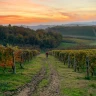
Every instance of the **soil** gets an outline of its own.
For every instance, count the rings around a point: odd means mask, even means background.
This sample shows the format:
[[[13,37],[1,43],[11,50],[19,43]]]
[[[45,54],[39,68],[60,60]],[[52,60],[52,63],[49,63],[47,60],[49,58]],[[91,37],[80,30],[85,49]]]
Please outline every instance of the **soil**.
[[[59,87],[59,78],[57,72],[49,60],[49,66],[51,73],[50,75],[51,81],[48,87],[43,90],[45,91],[41,91],[39,96],[60,96]]]
[[[16,89],[18,90],[12,93],[13,92],[7,92],[3,95],[6,96],[60,96],[59,87],[59,79],[58,74],[54,67],[51,63],[50,59],[48,58],[43,58],[43,63],[48,62],[46,63],[48,63],[48,68],[49,66],[50,73],[47,78],[47,80],[48,78],[50,82],[49,82],[48,86],[44,87],[43,89],[38,91],[38,86],[41,81],[45,78],[47,77],[45,77],[46,75],[46,66],[45,68],[44,64],[41,65],[43,65],[41,71],[40,69],[40,73],[39,71],[32,79],[31,82],[25,85],[18,89]]]

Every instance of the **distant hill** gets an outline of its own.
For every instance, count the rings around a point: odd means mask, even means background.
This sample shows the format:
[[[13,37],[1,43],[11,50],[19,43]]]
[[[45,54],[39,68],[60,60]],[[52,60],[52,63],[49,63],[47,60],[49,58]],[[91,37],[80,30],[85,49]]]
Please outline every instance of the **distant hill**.
[[[53,25],[43,25],[31,26],[22,26],[24,27],[28,28],[27,27],[34,30],[40,29],[44,29],[53,27],[58,25],[59,26],[91,26],[95,25],[96,27],[96,21],[93,22],[94,21],[89,22],[74,22],[64,23],[60,23],[62,24],[57,23]]]
[[[44,29],[49,28],[54,26],[56,25],[39,25],[35,26],[22,26],[28,28],[35,30],[40,29]]]
[[[28,28],[35,30],[39,29],[43,29],[51,31],[60,32],[63,36],[68,37],[69,35],[69,37],[84,38],[96,39],[96,21],[92,22],[94,21],[89,21],[91,22],[75,22],[63,23],[58,25],[57,23],[54,25],[45,25],[31,26],[22,26]]]
[[[75,22],[63,24],[63,25],[68,26],[96,26],[96,21],[93,22],[93,21],[89,22]]]
[[[54,26],[56,27],[48,28],[47,31],[53,31],[61,33],[63,36],[77,37],[80,38],[78,37],[83,38],[96,38],[96,26]]]

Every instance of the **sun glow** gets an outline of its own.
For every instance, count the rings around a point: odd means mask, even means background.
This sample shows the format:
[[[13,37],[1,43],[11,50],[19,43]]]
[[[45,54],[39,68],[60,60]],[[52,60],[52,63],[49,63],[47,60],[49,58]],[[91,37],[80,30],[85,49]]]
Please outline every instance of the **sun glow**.
[[[94,0],[84,0],[83,2],[80,0],[67,0],[69,1],[63,0],[60,1],[56,0],[0,0],[0,24],[7,24],[11,23],[12,24],[24,24],[41,23],[41,24],[45,22],[58,22],[56,23],[60,22],[75,21],[92,20],[96,20],[96,1]],[[69,3],[72,2],[72,4]]]

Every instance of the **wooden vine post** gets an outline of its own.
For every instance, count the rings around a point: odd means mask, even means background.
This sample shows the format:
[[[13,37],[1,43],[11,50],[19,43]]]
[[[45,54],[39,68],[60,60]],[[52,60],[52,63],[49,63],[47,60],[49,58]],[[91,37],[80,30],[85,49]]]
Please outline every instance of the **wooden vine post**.
[[[23,53],[22,51],[20,58],[21,56],[20,68],[23,69]]]
[[[77,67],[76,62],[76,58],[74,54],[74,71],[76,72]]]
[[[15,59],[15,55],[14,50],[12,55],[13,59],[13,64],[12,68],[13,70],[13,74],[16,74],[16,70]]]
[[[70,68],[70,55],[68,55],[68,68]]]
[[[90,58],[86,57],[86,75],[88,79],[90,78],[89,71],[89,59]]]
[[[65,63],[65,58],[63,56],[63,61],[65,66],[66,61]]]

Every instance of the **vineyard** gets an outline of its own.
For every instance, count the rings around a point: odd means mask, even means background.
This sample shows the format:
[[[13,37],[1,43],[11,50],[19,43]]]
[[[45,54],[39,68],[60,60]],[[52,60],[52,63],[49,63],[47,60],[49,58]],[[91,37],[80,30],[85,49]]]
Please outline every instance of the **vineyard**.
[[[4,73],[6,70],[6,68],[11,68],[13,73],[16,73],[16,64],[19,64],[21,69],[25,68],[23,66],[25,61],[26,62],[31,60],[33,60],[31,59],[39,53],[37,50],[31,50],[25,49],[27,50],[23,49],[20,49],[16,47],[6,47],[0,46],[0,66],[3,70]]]
[[[68,65],[68,68],[73,68],[76,73],[76,71],[81,72],[86,72],[86,78],[89,78],[93,76],[96,76],[96,50],[95,49],[91,49],[89,50],[54,50],[49,52],[49,53],[57,58],[61,61]]]
[[[39,51],[32,49],[21,49],[16,46],[16,47],[9,46],[5,47],[4,46],[0,46],[0,77],[1,75],[0,82],[0,96],[45,96],[62,96],[66,95],[71,96],[90,96],[90,94],[96,95],[95,89],[96,87],[96,82],[95,84],[96,78],[96,49],[92,49],[72,50],[55,50],[49,51],[49,57],[48,55],[47,59],[45,54],[40,54]],[[84,86],[84,90],[83,88]]]
[[[21,49],[17,47],[5,47],[1,46],[0,49],[0,92],[0,96],[96,96],[96,51],[95,49],[79,50],[55,50],[49,51],[49,55],[50,54],[47,58],[45,54],[39,54],[39,52],[37,50]]]

